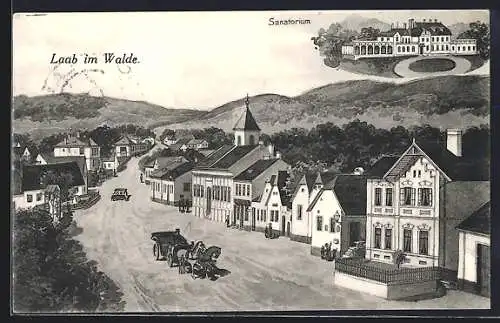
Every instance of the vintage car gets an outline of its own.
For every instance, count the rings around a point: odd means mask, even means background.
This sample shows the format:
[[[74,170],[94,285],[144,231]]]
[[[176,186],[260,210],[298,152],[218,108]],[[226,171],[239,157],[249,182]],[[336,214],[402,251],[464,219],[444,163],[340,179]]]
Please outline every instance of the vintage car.
[[[179,260],[182,254],[180,253],[185,254],[192,249],[192,244],[189,243],[185,237],[180,234],[180,229],[175,229],[175,231],[171,231],[155,232],[151,234],[151,238],[154,242],[153,251],[153,255],[155,260],[166,260],[169,267],[172,267],[179,264]]]
[[[127,189],[123,188],[116,188],[113,193],[111,197],[111,201],[124,200],[129,202],[130,196],[128,193]]]

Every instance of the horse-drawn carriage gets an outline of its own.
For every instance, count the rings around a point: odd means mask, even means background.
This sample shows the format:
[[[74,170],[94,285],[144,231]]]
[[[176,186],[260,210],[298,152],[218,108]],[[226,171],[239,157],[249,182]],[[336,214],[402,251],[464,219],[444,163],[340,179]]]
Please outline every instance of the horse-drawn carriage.
[[[221,269],[216,266],[216,262],[221,253],[221,248],[216,246],[206,247],[202,241],[188,243],[188,242],[180,233],[180,229],[174,231],[156,232],[152,234],[151,238],[155,243],[153,249],[154,260],[166,260],[169,267],[178,266],[179,270],[179,274],[190,273],[193,279],[207,277],[214,280],[227,274],[227,270]]]

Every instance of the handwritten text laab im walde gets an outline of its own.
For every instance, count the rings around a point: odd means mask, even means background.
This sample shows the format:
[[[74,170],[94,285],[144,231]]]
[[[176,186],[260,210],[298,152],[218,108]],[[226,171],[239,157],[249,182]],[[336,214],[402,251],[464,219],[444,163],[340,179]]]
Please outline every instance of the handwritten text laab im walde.
[[[103,62],[107,64],[135,64],[139,63],[138,57],[131,53],[130,54],[124,53],[118,55],[114,53],[104,53],[100,59],[96,56],[85,54],[79,56],[83,56],[83,60],[74,54],[67,56],[61,56],[54,53],[51,58],[50,64],[76,64],[82,62],[85,64],[96,64],[100,62]]]

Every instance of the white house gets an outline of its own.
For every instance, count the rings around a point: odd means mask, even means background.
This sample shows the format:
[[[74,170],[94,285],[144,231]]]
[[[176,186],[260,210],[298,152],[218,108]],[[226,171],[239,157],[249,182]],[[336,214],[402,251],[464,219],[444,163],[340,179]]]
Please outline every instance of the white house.
[[[366,177],[361,174],[339,174],[331,181],[325,184],[316,195],[310,204],[307,210],[311,217],[312,230],[311,249],[311,254],[316,255],[320,255],[321,246],[331,242],[332,250],[337,250],[337,254],[342,254],[357,241],[364,241],[365,237],[366,217]]]
[[[382,32],[377,36],[371,39],[363,38],[356,39],[349,43],[343,45],[341,50],[344,57],[353,59],[403,56],[432,55],[444,55],[448,54],[457,55],[474,55],[478,53],[476,39],[454,39],[450,29],[435,19],[424,20],[417,22],[413,19],[409,19],[408,24],[404,23],[401,29],[398,25],[391,24],[390,30]]]
[[[176,140],[175,136],[168,136],[163,140],[163,144],[167,146],[168,146],[175,144],[177,142],[177,138]]]
[[[141,142],[141,140],[134,138],[132,138],[127,135],[123,135],[119,140],[114,143],[114,154],[118,157],[129,157],[137,155],[147,151],[150,147],[149,143],[145,142]]]
[[[288,191],[288,186],[290,178],[290,174],[286,171],[278,171],[277,174],[272,176],[270,180],[270,194],[265,202],[265,206],[267,210],[268,218],[268,222],[267,226],[271,228],[273,233],[280,236],[285,236],[289,237],[291,232],[291,200],[292,192]]]
[[[318,192],[322,189],[325,184],[333,179],[336,173],[331,172],[317,172],[313,173],[309,172],[304,174],[298,183],[296,188],[292,197],[292,218],[290,239],[296,241],[307,243],[311,243],[313,224],[313,219],[307,210]]]
[[[54,147],[53,154],[54,157],[82,156],[84,157],[87,165],[87,169],[91,171],[99,170],[101,166],[100,153],[100,148],[92,139],[84,140],[80,137],[78,132],[76,136],[67,136],[64,140],[60,142]]]
[[[188,149],[199,150],[203,149],[207,149],[209,145],[207,141],[203,139],[191,139],[186,145]]]
[[[455,227],[475,210],[490,199],[489,168],[472,156],[462,156],[462,132],[457,129],[448,129],[446,145],[436,142],[413,141],[401,156],[385,156],[376,163],[368,173],[367,187],[366,258],[371,260],[392,263],[395,250],[400,250],[405,254],[404,266],[439,266],[456,278],[458,263],[458,232]]]
[[[491,284],[491,262],[490,258],[491,232],[491,209],[490,202],[487,202],[457,226],[459,234],[458,282],[459,288],[469,292],[476,293],[490,298]]]
[[[269,179],[273,173],[274,174],[281,170],[287,171],[291,166],[279,158],[271,158],[259,160],[239,174],[235,176],[233,180],[234,184],[233,190],[234,194],[234,209],[233,216],[231,220],[232,224],[238,224],[245,229],[251,231],[255,231],[256,227],[257,215],[255,209],[251,208],[252,200],[261,195],[267,179]]]
[[[48,178],[44,184],[44,177],[52,174],[56,176],[71,176],[71,188],[77,194],[82,191],[86,191],[85,182],[77,162],[67,162],[63,163],[42,165],[24,165],[17,179],[14,179],[21,182],[21,187],[13,196],[14,203],[16,209],[26,209],[45,204],[49,202],[55,192],[53,187],[46,191],[52,185],[56,185]]]
[[[272,175],[269,179],[267,179],[263,187],[261,194],[255,197],[252,201],[251,205],[252,209],[252,213],[255,212],[256,220],[255,231],[264,232],[269,220],[267,212],[267,202],[271,194],[272,189],[272,185],[271,183],[276,175]]]
[[[225,145],[216,150],[200,163],[193,170],[193,211],[196,216],[208,218],[212,220],[223,222],[229,217],[230,218],[234,210],[233,205],[233,189],[234,185],[233,178],[249,167],[257,161],[262,159],[275,157],[274,148],[272,145],[266,147],[261,142],[257,143],[258,137],[260,130],[251,113],[247,102],[245,111],[237,122],[234,128],[236,135],[234,145]],[[248,139],[243,140],[242,136]]]
[[[192,178],[191,171],[194,166],[191,162],[181,159],[167,165],[160,169],[153,171],[150,176],[150,186],[151,200],[157,202],[169,205],[178,205],[178,202],[183,199],[190,200],[191,198],[192,184]]]

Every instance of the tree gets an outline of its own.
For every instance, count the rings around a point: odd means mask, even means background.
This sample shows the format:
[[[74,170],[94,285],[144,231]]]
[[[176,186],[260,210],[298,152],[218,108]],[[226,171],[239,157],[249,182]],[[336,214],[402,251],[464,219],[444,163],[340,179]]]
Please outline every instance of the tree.
[[[165,128],[167,129],[164,129],[159,138],[160,141],[163,142],[165,138],[170,137],[174,137],[175,135],[175,131],[171,129]]]
[[[72,173],[66,171],[58,172],[51,170],[47,170],[42,173],[40,181],[45,188],[48,185],[58,185],[61,191],[61,200],[66,201],[72,198],[74,192],[72,188],[75,186],[75,179]]]
[[[341,49],[343,44],[347,42],[351,41],[357,36],[357,32],[349,30],[344,30],[342,26],[338,23],[332,23],[327,30],[321,28],[318,32],[318,36],[311,37],[315,49],[320,51],[320,57],[325,57],[325,62],[328,66],[332,67],[336,67],[339,65],[342,58],[342,53]]]
[[[480,56],[484,59],[489,59],[490,55],[490,31],[488,25],[479,21],[469,23],[469,30],[462,33],[457,37],[458,39],[463,38],[467,38],[476,39],[477,48]]]
[[[65,213],[61,221],[56,226],[47,212],[39,210],[23,210],[17,212],[14,217],[13,266],[13,299],[14,310],[19,312],[104,311],[116,311],[123,310],[122,294],[116,284],[102,272],[98,271],[96,263],[87,259],[82,247],[79,242],[70,238],[69,233],[70,226],[73,222],[71,213]]]
[[[359,38],[366,40],[376,40],[377,36],[380,35],[380,30],[372,27],[364,27],[363,29],[362,27],[360,34],[359,33]]]

